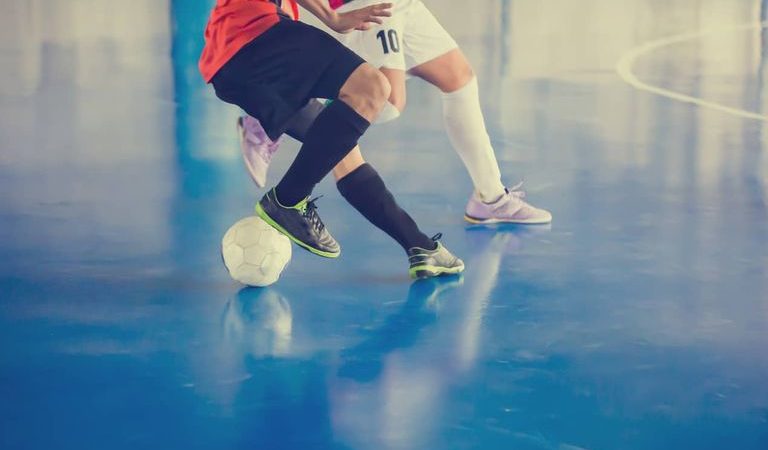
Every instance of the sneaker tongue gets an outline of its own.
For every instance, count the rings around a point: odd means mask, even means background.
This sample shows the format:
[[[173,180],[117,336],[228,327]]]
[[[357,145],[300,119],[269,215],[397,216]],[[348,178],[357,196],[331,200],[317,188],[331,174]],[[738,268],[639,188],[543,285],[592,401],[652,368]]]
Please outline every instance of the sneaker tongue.
[[[298,203],[291,208],[295,209],[303,213],[305,213],[307,209],[307,206],[309,201],[309,197],[306,197]]]

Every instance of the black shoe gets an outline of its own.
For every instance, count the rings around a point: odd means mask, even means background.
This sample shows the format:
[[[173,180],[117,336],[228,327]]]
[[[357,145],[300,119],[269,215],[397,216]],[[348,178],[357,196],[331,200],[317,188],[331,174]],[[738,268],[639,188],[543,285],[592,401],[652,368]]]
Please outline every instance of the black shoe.
[[[463,272],[464,268],[464,264],[462,260],[456,257],[438,241],[443,236],[439,233],[431,238],[437,245],[434,250],[429,250],[417,247],[410,248],[407,253],[409,258],[410,267],[409,272],[412,278],[422,279],[434,277],[446,274],[457,274]]]
[[[338,243],[327,230],[316,211],[315,199],[309,201],[309,196],[294,206],[283,206],[277,200],[274,189],[270,189],[262,198],[256,206],[256,212],[259,217],[300,246],[317,255],[329,258],[339,257],[341,249]]]

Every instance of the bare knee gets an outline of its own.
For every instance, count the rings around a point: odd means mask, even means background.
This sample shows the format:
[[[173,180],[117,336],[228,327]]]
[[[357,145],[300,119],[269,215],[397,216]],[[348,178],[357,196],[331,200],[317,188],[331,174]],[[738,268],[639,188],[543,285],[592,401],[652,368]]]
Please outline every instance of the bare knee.
[[[475,76],[473,69],[469,64],[464,65],[460,65],[447,72],[438,87],[442,92],[447,93],[454,92],[466,86]]]
[[[374,102],[378,105],[380,110],[391,95],[391,86],[388,80],[380,71],[373,69],[373,73],[370,82],[370,94]]]
[[[406,82],[405,84],[406,76],[405,71],[398,69],[392,69],[385,67],[380,68],[380,70],[387,78],[391,87],[391,92],[389,96],[388,102],[394,106],[399,112],[403,112],[406,105]]]
[[[377,117],[391,93],[391,87],[386,77],[379,71],[368,64],[364,64],[357,68],[342,87],[338,98],[346,103],[362,116],[371,122]]]
[[[432,84],[445,93],[457,91],[467,85],[475,76],[472,68],[469,62],[459,49],[454,50],[410,70],[413,75],[417,76]]]
[[[387,101],[391,93],[391,86],[386,76],[377,69],[365,63],[361,68],[360,94],[373,104],[381,106]]]

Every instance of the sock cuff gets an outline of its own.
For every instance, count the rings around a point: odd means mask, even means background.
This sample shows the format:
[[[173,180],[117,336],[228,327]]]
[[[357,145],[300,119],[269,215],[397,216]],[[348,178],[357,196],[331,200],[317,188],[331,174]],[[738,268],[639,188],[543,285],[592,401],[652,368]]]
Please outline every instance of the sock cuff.
[[[293,138],[302,143],[306,140],[307,134],[312,125],[325,108],[325,104],[318,99],[313,99],[296,114],[289,124],[286,133]]]
[[[454,91],[446,93],[443,93],[443,98],[446,100],[459,99],[463,99],[471,97],[475,97],[479,96],[479,87],[477,77],[473,76],[469,82],[462,87]]]
[[[345,197],[354,190],[355,187],[359,187],[359,184],[374,178],[380,178],[377,172],[369,163],[364,163],[341,179],[337,181],[337,187],[342,194]]]
[[[371,124],[351,107],[341,100],[336,100],[325,108],[326,112],[337,116],[342,120],[346,122],[354,128],[356,132],[362,135],[369,128]]]

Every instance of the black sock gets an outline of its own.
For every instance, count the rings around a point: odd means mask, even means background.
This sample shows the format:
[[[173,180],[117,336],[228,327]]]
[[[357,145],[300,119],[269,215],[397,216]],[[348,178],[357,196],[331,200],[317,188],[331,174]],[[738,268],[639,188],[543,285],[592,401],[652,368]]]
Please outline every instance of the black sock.
[[[437,246],[432,240],[419,230],[417,225],[407,212],[400,208],[380,177],[373,167],[368,164],[364,164],[337,182],[337,186],[340,192],[352,206],[373,224],[397,241],[406,251],[410,248],[417,247],[428,249],[433,249]]]
[[[296,204],[310,194],[315,185],[321,181],[332,169],[339,162],[356,146],[357,142],[371,124],[343,101],[336,100],[324,109],[318,116],[307,132],[304,142],[297,156],[282,179],[276,187],[276,193],[278,200],[282,205],[291,206]]]

